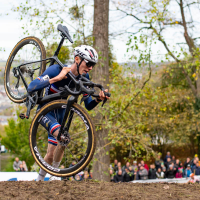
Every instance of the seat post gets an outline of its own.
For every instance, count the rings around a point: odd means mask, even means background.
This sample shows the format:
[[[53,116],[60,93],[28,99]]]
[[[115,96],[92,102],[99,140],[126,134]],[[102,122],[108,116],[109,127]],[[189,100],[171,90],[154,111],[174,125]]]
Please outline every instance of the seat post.
[[[54,56],[58,56],[60,50],[62,46],[65,39],[65,38],[61,33],[62,38],[54,54]],[[48,66],[50,66],[54,64],[55,60],[52,59],[50,65]]]

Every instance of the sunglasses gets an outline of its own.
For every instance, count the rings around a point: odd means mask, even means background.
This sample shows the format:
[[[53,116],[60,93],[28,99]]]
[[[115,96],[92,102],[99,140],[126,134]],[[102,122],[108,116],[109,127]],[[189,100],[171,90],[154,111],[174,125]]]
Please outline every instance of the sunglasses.
[[[96,63],[89,61],[85,59],[83,60],[86,62],[86,66],[89,67],[87,68],[94,67]]]

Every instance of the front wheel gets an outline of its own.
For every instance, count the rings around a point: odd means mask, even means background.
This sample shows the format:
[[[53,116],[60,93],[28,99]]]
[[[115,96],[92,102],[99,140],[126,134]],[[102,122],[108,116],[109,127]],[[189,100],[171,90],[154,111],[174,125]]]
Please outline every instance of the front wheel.
[[[47,147],[49,143],[52,144],[56,142],[48,138],[48,133],[50,132],[61,123],[67,104],[67,100],[57,100],[49,103],[45,105],[38,111],[33,120],[30,129],[29,139],[30,143],[30,148],[33,156],[38,165],[44,170],[48,173],[55,176],[66,177],[72,176],[78,173],[84,169],[88,165],[92,158],[95,150],[96,142],[96,138],[94,126],[87,112],[78,104],[74,103],[70,109],[70,113],[68,118],[65,123],[65,127],[68,127],[70,121],[70,126],[68,132],[70,136],[70,140],[69,144],[65,147],[63,156],[60,164],[61,168],[55,168],[43,160],[47,152]],[[52,128],[48,130],[47,126],[49,125],[48,123],[52,123],[52,125],[48,126]],[[52,122],[52,116],[56,121]]]

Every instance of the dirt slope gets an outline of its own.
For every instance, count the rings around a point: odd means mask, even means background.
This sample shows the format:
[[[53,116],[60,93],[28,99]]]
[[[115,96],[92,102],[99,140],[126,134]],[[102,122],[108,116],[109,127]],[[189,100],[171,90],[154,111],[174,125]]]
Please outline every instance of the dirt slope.
[[[29,182],[10,182],[0,182],[0,200],[9,199],[21,200],[26,199],[34,200],[35,199],[41,200],[46,199],[54,199],[58,200],[62,199],[71,200],[89,200],[96,199],[100,200],[123,199],[127,200],[130,199],[146,199],[150,200],[161,199],[163,200],[168,199],[174,199],[178,200],[188,199],[186,200],[196,199],[194,200],[200,199],[200,184],[165,184],[167,183],[144,184],[122,183],[117,184],[113,183],[88,181],[77,182],[73,181],[62,181],[40,182],[31,181]]]

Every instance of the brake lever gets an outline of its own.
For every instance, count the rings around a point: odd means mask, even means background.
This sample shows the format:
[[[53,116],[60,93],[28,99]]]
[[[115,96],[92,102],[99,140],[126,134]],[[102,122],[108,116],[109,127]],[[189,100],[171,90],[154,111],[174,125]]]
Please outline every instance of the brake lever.
[[[110,97],[111,95],[112,94],[104,91],[103,91],[105,96]],[[106,97],[103,101],[102,106],[103,107],[107,100],[107,99]]]
[[[89,95],[85,96],[84,95],[81,99],[80,104],[88,98],[89,98]]]

